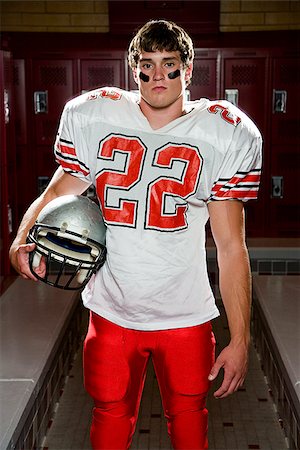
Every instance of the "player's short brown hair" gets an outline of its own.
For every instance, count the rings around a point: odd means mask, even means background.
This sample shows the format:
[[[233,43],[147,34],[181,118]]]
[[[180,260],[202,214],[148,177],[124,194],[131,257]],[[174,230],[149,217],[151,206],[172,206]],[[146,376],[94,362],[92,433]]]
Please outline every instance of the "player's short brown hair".
[[[136,68],[138,63],[141,52],[167,51],[171,52],[175,51],[179,51],[184,68],[188,67],[193,60],[194,56],[193,42],[185,30],[173,22],[165,20],[150,20],[138,30],[136,34],[129,44],[128,55],[128,60],[129,64],[132,69]]]

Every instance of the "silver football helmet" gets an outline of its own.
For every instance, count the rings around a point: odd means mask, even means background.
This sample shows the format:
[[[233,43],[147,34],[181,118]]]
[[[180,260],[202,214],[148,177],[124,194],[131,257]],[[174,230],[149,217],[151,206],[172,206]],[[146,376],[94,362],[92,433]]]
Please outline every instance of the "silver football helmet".
[[[53,286],[64,289],[74,290],[83,288],[92,276],[105,263],[106,251],[105,241],[106,229],[100,209],[95,202],[84,196],[66,195],[57,198],[46,205],[41,211],[37,218],[36,222],[28,234],[27,242],[36,244],[34,251],[29,254],[29,262],[32,273],[40,280]],[[45,268],[45,276],[37,275],[36,270],[42,261]]]

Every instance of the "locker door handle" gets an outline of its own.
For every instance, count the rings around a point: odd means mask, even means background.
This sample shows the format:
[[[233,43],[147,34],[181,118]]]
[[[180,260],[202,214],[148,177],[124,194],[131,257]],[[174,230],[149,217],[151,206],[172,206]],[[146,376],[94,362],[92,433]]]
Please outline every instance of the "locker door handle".
[[[35,114],[40,114],[49,112],[48,111],[48,91],[35,91],[34,94],[34,104]]]
[[[9,93],[7,89],[4,89],[4,111],[5,121],[5,125],[9,124],[10,120],[10,106],[9,97]]]
[[[13,231],[13,226],[12,209],[11,207],[8,203],[7,207],[8,223],[8,231],[10,235]]]
[[[238,89],[225,89],[225,100],[229,101],[230,102],[236,106],[238,106],[239,93]]]
[[[271,197],[274,198],[283,198],[283,176],[272,176],[272,192]]]
[[[287,91],[285,90],[278,90],[274,89],[273,92],[273,113],[286,113],[287,95]]]

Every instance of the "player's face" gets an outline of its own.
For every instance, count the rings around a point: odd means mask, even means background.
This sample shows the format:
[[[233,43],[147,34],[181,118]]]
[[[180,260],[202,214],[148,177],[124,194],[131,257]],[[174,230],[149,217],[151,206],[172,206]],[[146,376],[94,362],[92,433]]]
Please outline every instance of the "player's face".
[[[187,81],[191,75],[191,67],[184,69],[179,52],[155,51],[157,52],[141,52],[140,59],[137,67],[134,71],[135,80],[138,84],[141,97],[141,102],[144,101],[153,108],[165,108],[175,103],[178,99],[182,99]]]

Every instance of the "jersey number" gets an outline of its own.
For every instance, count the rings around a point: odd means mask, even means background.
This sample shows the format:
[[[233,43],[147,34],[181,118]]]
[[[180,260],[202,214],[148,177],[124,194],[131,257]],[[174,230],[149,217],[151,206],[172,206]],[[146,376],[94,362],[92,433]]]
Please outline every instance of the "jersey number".
[[[219,113],[221,116],[221,118],[232,125],[237,126],[240,122],[241,121],[240,117],[236,116],[237,117],[233,117],[228,109],[222,105],[218,104],[215,104],[208,108],[208,110],[209,112],[215,114]]]
[[[161,167],[168,170],[168,176],[161,176],[148,184],[145,217],[145,228],[161,230],[177,230],[187,227],[186,216],[187,204],[185,199],[194,193],[197,187],[202,165],[201,157],[196,147],[169,143],[164,146],[156,149],[154,158],[152,162],[152,167]],[[103,215],[107,223],[135,227],[136,223],[138,207],[138,200],[133,199],[129,191],[141,180],[146,152],[146,148],[142,141],[137,138],[117,135],[111,135],[100,143],[98,158],[111,161],[111,169],[100,171],[96,179],[97,194],[101,203]],[[108,192],[115,189],[125,194],[120,198],[118,206],[108,205]],[[173,163],[179,160],[183,165],[181,176],[172,176]],[[122,170],[113,168],[117,166],[116,159],[117,154],[123,154],[125,161]],[[166,205],[170,197],[174,197],[175,205],[172,212],[168,211]]]

